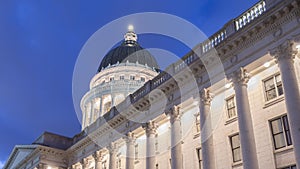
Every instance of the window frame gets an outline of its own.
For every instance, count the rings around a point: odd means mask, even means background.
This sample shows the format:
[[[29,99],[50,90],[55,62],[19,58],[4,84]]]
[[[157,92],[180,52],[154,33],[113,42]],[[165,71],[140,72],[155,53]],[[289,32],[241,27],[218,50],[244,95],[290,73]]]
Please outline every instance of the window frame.
[[[109,82],[111,82],[115,80],[114,77],[115,76],[110,76],[109,78]]]
[[[232,119],[236,117],[237,117],[236,100],[235,95],[232,95],[230,96],[225,99],[226,105],[226,112],[228,119]],[[229,108],[228,105],[228,101],[230,100],[233,99],[233,102],[234,106]],[[234,110],[234,115],[232,116],[229,115],[229,111],[231,110]]]
[[[296,164],[292,165],[291,165],[284,167],[278,169],[296,169]]]
[[[269,120],[270,131],[271,133],[272,141],[274,149],[274,150],[278,150],[287,147],[292,146],[293,144],[291,136],[291,133],[289,124],[289,120],[286,113],[282,115],[278,116]],[[284,146],[278,147],[277,146],[275,138],[275,136],[280,135],[280,134],[283,135],[284,141]],[[278,121],[276,120],[280,120],[280,126],[282,131],[277,133],[274,133],[274,128],[273,130],[272,122]]]
[[[135,156],[134,158],[137,162],[139,158],[139,150],[138,152],[139,146],[137,142],[135,145]]]
[[[202,169],[203,167],[202,151],[202,149],[203,148],[200,147],[196,148],[196,150],[198,162],[199,169]]]
[[[240,136],[239,133],[235,133],[229,136],[229,138],[230,148],[232,156],[232,161],[233,163],[237,163],[242,161],[242,156],[241,145]],[[236,136],[238,136],[239,138],[239,146],[238,146],[234,148],[233,149],[233,145],[232,138]],[[240,159],[239,160],[235,160],[235,153],[234,153],[238,148],[239,150],[240,155]]]
[[[135,75],[130,75],[129,78],[131,80],[135,80],[136,79]]]
[[[280,72],[279,72],[272,74],[273,75],[267,77],[262,80],[262,84],[265,100],[267,102],[274,100],[279,98],[279,97],[284,95],[282,80]],[[266,87],[266,82],[272,79],[274,88],[273,88],[270,90],[267,90]],[[275,91],[276,95],[274,98],[269,98],[267,93],[269,93],[267,92],[272,90],[276,90]],[[278,83],[276,77],[277,77],[280,76],[280,82],[281,83],[277,84]],[[282,94],[279,95],[279,86],[281,86],[281,88]]]
[[[200,112],[199,112],[195,114],[194,113],[195,119],[195,121],[196,133],[200,133],[201,132],[200,119]]]

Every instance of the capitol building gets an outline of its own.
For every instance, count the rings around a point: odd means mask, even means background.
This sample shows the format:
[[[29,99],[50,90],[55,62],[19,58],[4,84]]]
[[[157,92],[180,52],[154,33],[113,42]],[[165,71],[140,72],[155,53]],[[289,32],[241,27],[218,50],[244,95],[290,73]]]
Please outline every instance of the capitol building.
[[[51,133],[45,132],[30,145],[16,145],[5,164],[3,169],[165,169],[299,169],[300,163],[300,6],[300,0],[261,0],[237,17],[229,21],[218,31],[206,40],[201,42],[181,59],[170,65],[165,70],[161,70],[154,56],[139,44],[138,36],[131,26],[125,34],[123,42],[118,46],[110,50],[102,59],[95,75],[90,81],[89,90],[82,98],[80,104],[82,112],[82,131],[71,138]],[[218,71],[218,60],[222,65],[222,73]]]

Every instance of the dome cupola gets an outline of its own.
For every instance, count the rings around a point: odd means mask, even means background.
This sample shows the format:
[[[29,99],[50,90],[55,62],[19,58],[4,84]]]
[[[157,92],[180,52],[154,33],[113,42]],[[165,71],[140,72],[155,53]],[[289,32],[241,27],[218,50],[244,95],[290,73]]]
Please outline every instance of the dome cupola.
[[[150,52],[140,46],[137,41],[137,34],[135,34],[134,29],[132,25],[131,24],[128,28],[128,32],[124,35],[124,40],[121,45],[111,50],[106,54],[102,60],[98,69],[98,72],[110,66],[111,66],[122,63],[137,63],[141,65],[147,66],[155,70],[159,70],[159,67],[155,59],[150,53]]]
[[[97,73],[90,81],[90,90],[85,94],[81,100],[80,106],[83,114],[82,121],[82,130],[96,121],[100,117],[109,112],[112,107],[117,105],[123,101],[128,95],[133,93],[147,82],[159,74],[159,67],[154,57],[146,50],[141,47],[137,42],[137,36],[133,30],[133,26],[129,26],[127,32],[124,36],[124,40],[121,45],[109,51],[102,60]]]

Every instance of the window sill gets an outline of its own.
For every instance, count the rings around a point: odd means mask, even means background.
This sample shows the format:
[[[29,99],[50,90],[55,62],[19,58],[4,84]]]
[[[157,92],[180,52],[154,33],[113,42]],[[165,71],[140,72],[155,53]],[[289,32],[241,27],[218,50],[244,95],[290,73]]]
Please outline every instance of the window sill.
[[[238,117],[237,119],[237,116],[230,118],[226,120],[225,125],[227,125],[236,121],[237,121]]]
[[[289,145],[291,146],[284,147],[276,150],[274,150],[274,154],[282,153],[293,149],[293,145]]]
[[[264,104],[263,108],[266,108],[275,104],[284,100],[284,95],[282,95],[278,97],[273,99],[266,102],[265,101],[265,106]]]
[[[243,162],[241,161],[237,161],[239,162],[234,162],[232,163],[232,167],[238,167],[243,165]]]

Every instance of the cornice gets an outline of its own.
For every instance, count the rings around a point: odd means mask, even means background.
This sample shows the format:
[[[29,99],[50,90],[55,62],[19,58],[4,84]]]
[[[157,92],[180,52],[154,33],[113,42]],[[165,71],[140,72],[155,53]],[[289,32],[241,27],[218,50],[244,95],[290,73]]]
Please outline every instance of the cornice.
[[[235,56],[241,52],[242,50],[254,45],[256,42],[261,40],[266,37],[275,33],[277,37],[281,37],[284,35],[278,30],[282,29],[282,25],[283,25],[295,19],[299,20],[299,16],[300,12],[299,7],[294,4],[298,1],[291,0],[286,0],[281,2],[272,8],[267,10],[266,12],[238,31],[232,34],[219,44],[215,47],[219,54],[223,62],[229,61],[233,59],[236,60],[234,65],[239,65],[237,64],[243,60],[238,60]],[[85,137],[69,148],[67,152],[71,154],[82,150],[88,145],[92,144],[91,138]],[[205,77],[205,70],[200,60],[195,60],[195,63],[192,63],[191,66],[197,66],[198,70],[197,74],[198,74],[197,78],[199,86],[203,86],[209,81],[203,77]],[[116,127],[127,122],[126,118],[117,113],[114,117],[108,119],[108,123],[111,128]],[[105,128],[104,126],[98,126],[100,123],[96,122],[98,128],[91,133],[90,134],[93,139],[108,131],[109,128]],[[146,100],[142,97],[137,97],[137,99],[133,102],[133,106],[139,105],[145,105],[145,107],[150,104],[149,100]],[[170,85],[175,86],[170,79],[160,82],[159,87],[163,88]],[[128,111],[127,114],[129,116],[134,114],[134,111]],[[147,92],[142,96],[146,96],[148,94]],[[228,65],[227,69],[231,67],[233,64],[229,66]],[[173,101],[177,100],[175,97]],[[128,108],[121,110],[126,110],[130,108]],[[130,125],[136,125],[135,123]],[[162,85],[160,84],[165,83]],[[110,114],[111,112],[107,113]]]
[[[300,11],[299,7],[292,6],[294,0],[286,0],[267,11],[258,18],[251,23],[230,36],[222,42],[216,48],[219,54],[223,61],[227,60],[238,54],[241,51],[246,48],[254,45],[257,41],[261,40],[268,35],[273,34],[278,30],[280,30],[282,25],[295,19],[299,18]],[[281,34],[277,36],[283,36]]]

